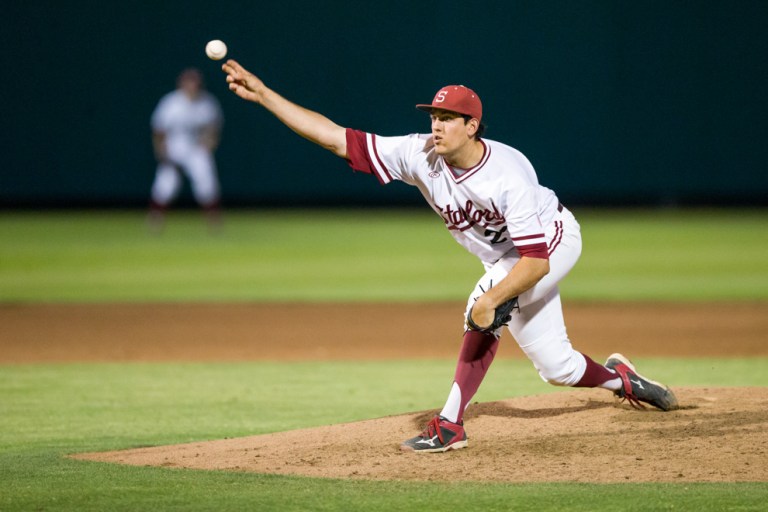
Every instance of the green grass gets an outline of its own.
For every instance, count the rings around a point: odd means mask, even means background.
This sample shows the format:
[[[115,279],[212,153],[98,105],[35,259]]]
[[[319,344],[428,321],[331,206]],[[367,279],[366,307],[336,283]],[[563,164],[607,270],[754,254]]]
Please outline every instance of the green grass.
[[[387,362],[254,362],[203,364],[92,364],[0,365],[0,512],[39,510],[317,510],[419,510],[431,509],[551,511],[766,510],[768,484],[488,484],[364,482],[122,466],[67,459],[66,454],[259,434],[436,408],[443,404],[453,372],[454,361],[391,361]],[[228,213],[224,233],[209,235],[198,212],[173,212],[164,235],[148,235],[141,212],[0,213],[0,303],[90,301],[359,301],[464,300],[483,268],[452,240],[436,216],[426,211],[261,211]],[[762,210],[704,211],[577,211],[585,242],[583,258],[562,286],[565,300],[768,300],[768,212]],[[738,359],[646,359],[638,362],[656,377],[672,385],[768,386],[766,358]],[[527,361],[497,360],[475,399],[481,401],[563,391],[543,383]]]
[[[146,231],[142,212],[3,213],[0,218],[0,301],[349,301],[362,300],[385,301],[464,300],[483,270],[478,261],[452,240],[439,217],[425,210],[284,211],[280,210],[229,212],[223,233],[210,236],[198,212],[172,212],[164,234],[154,237]],[[584,236],[583,258],[561,286],[566,300],[767,300],[768,296],[768,210],[576,211]]]
[[[768,210],[629,210],[608,212],[596,211],[576,212],[581,223],[584,246],[582,258],[563,286],[567,296],[572,299],[645,300],[762,300],[768,299]]]
[[[453,367],[453,361],[394,361],[386,362],[310,362],[294,364],[272,362],[147,364],[72,364],[0,366],[0,510],[419,510],[461,505],[467,510],[761,510],[768,495],[768,484],[634,484],[612,485],[570,484],[486,484],[362,482],[126,466],[71,460],[66,454],[250,435],[357,420],[432,408],[443,401]],[[670,361],[661,359],[642,359],[643,368],[671,384],[768,386],[764,359]],[[565,391],[542,383],[527,361],[502,359],[496,362],[476,400],[489,401],[517,396]]]
[[[266,211],[228,213],[223,233],[211,235],[197,212],[172,212],[165,233],[154,237],[146,231],[141,213],[131,212],[6,215],[0,221],[0,301],[93,301],[294,300],[392,300],[415,299],[440,300],[451,296],[456,288],[467,294],[482,267],[454,243],[437,216],[395,211]],[[446,271],[463,274],[450,281],[443,279]]]

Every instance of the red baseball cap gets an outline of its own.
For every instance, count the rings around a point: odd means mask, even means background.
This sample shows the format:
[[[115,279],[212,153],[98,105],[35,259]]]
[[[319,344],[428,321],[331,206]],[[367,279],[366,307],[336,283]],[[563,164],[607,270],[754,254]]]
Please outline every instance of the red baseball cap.
[[[431,104],[417,104],[416,108],[423,111],[430,112],[434,109],[440,109],[454,112],[472,117],[481,120],[482,116],[482,104],[478,95],[470,89],[462,85],[450,85],[444,87],[437,92]]]

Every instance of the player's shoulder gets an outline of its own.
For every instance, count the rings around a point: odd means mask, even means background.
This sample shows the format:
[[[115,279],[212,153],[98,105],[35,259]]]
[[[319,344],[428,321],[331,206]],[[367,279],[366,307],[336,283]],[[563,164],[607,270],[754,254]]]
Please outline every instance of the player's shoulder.
[[[496,161],[503,161],[505,165],[515,165],[527,168],[533,168],[527,157],[518,149],[507,144],[498,141],[482,138],[483,142],[487,145],[491,154],[491,158]]]
[[[434,165],[438,158],[434,145],[434,137],[430,134],[416,133],[409,136],[411,143],[411,153],[416,157],[418,161],[426,161],[430,166]]]
[[[501,153],[518,154],[522,154],[521,151],[510,145],[496,140],[490,139],[483,137],[482,140],[485,144],[494,149],[493,150]]]
[[[162,96],[161,101],[167,102],[170,101],[179,101],[185,97],[183,91],[177,89],[166,93]]]
[[[425,153],[429,151],[433,146],[432,138],[430,134],[411,133],[407,135],[389,136],[384,136],[377,134],[370,134],[376,141],[377,146],[384,148],[387,147],[394,151],[412,154]]]
[[[184,97],[182,92],[178,90],[174,90],[163,95],[158,102],[158,108],[168,108],[180,104]]]
[[[415,147],[426,153],[434,149],[434,139],[431,134],[415,133],[408,136],[412,138]]]
[[[410,134],[392,137],[398,139],[405,143],[417,145],[424,145],[432,140],[431,134],[415,133],[410,133]]]
[[[153,112],[153,118],[167,118],[174,111],[178,108],[179,102],[178,95],[179,91],[171,91],[161,96]]]

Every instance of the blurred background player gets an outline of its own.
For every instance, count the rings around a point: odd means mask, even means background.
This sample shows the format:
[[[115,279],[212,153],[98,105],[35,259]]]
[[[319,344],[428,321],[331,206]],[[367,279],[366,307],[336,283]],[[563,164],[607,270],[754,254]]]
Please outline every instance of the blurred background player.
[[[223,119],[222,111],[218,100],[205,89],[202,75],[199,70],[192,68],[182,71],[177,80],[177,89],[163,96],[151,116],[152,139],[154,151],[158,164],[151,192],[149,223],[151,229],[158,231],[162,229],[166,210],[179,194],[182,184],[182,172],[190,181],[195,201],[205,209],[210,228],[218,228],[220,221],[219,207],[220,191],[214,154],[219,142]]]

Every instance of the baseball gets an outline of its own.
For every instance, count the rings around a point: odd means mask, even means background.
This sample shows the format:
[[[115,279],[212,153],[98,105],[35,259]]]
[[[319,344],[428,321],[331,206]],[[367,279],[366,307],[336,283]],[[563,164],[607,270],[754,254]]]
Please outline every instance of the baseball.
[[[219,40],[212,40],[207,43],[205,50],[208,57],[213,60],[219,60],[225,57],[227,53],[227,46],[223,41]]]

